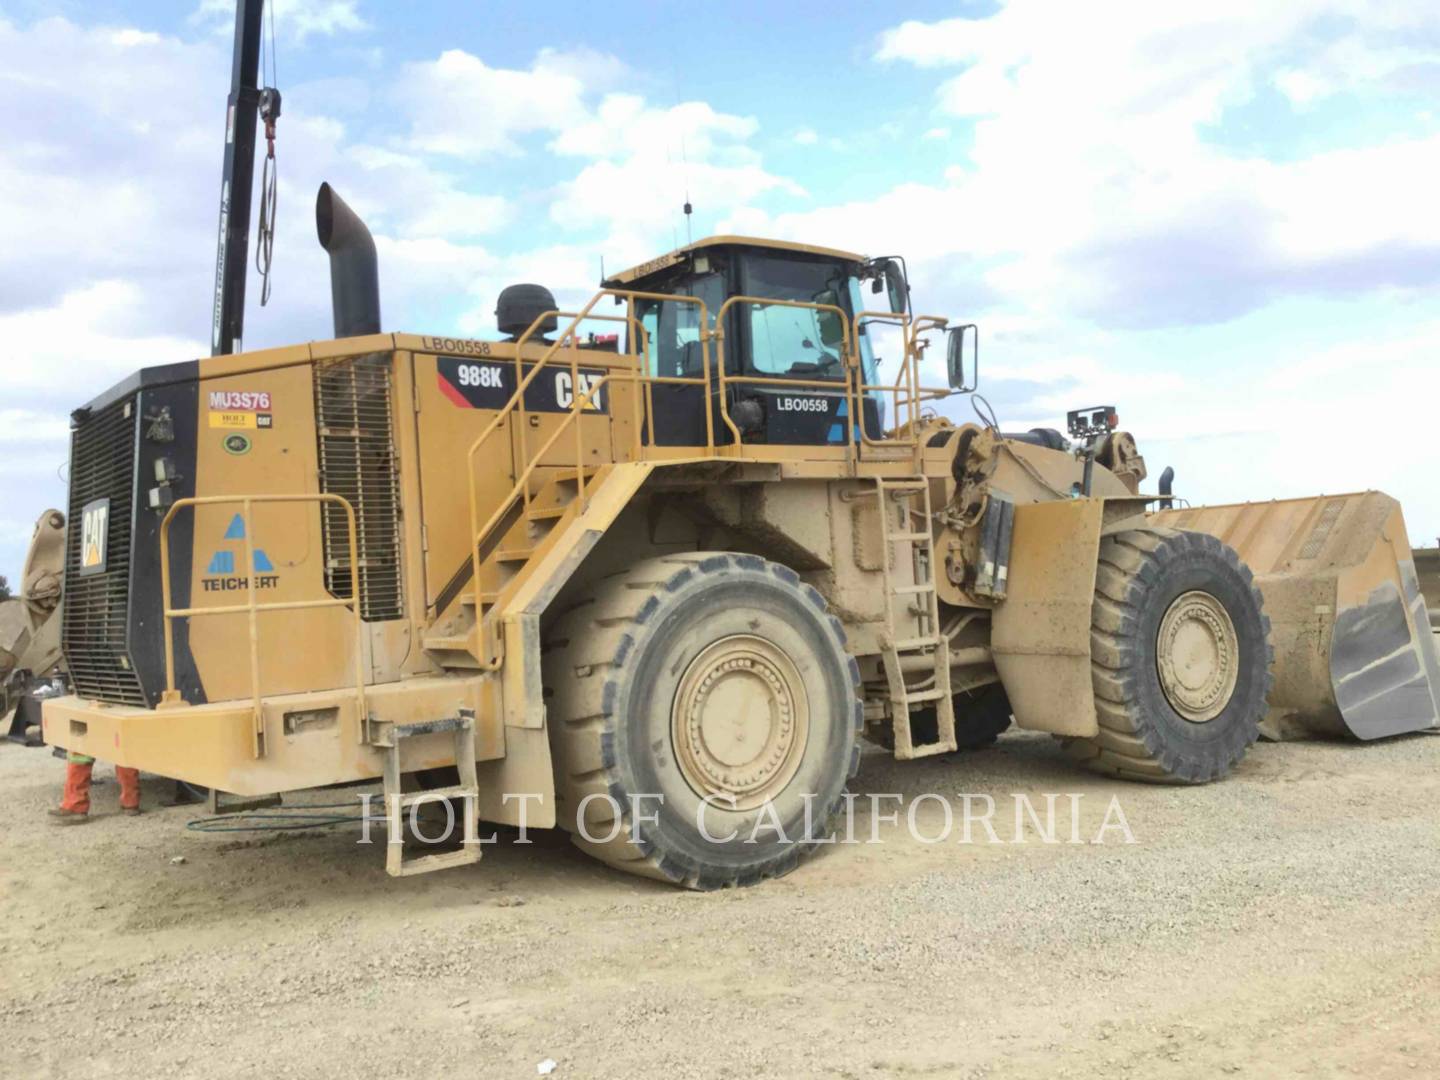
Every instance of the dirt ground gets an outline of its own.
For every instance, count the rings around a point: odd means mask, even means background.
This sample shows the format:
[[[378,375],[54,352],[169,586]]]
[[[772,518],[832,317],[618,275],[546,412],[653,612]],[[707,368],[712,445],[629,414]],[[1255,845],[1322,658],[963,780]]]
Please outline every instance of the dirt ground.
[[[1195,790],[1126,785],[1078,773],[1048,738],[1012,733],[987,752],[902,765],[868,754],[856,785],[860,793],[986,793],[997,797],[996,834],[1013,839],[1009,792],[1081,794],[1081,836],[1090,839],[1117,793],[1136,844],[1110,829],[1106,844],[982,843],[920,843],[901,825],[879,824],[880,843],[832,848],[788,878],[745,891],[694,895],[623,876],[590,862],[557,833],[488,848],[480,866],[403,880],[385,877],[381,845],[357,846],[355,828],[238,838],[185,831],[196,809],[159,806],[169,786],[146,779],[144,817],[119,817],[114,782],[98,787],[95,820],[80,828],[50,828],[43,812],[56,799],[64,767],[46,751],[0,743],[0,776],[7,826],[0,841],[0,1073],[7,1077],[536,1077],[538,1063],[553,1058],[556,1077],[987,1077],[1440,1076],[1440,738],[1417,736],[1366,747],[1320,743],[1258,746],[1230,781]],[[916,819],[934,836],[944,824],[934,799]],[[860,802],[856,835],[866,839],[872,823]],[[1060,800],[1060,837],[1069,839],[1068,800]]]

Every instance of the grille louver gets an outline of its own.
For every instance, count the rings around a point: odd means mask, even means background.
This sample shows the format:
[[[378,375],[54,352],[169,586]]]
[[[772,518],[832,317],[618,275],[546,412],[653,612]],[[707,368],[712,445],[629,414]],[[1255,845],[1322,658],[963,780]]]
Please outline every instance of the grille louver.
[[[62,628],[62,645],[77,694],[110,703],[143,706],[148,702],[127,654],[127,634],[137,439],[137,419],[134,398],[128,398],[79,421],[72,432]],[[105,572],[80,576],[81,517],[84,506],[100,498],[110,499]]]
[[[367,622],[401,617],[399,496],[392,431],[391,375],[388,355],[346,359],[318,364],[315,369],[315,409],[318,429],[321,490],[345,497],[355,509],[361,613]],[[342,508],[333,504],[322,504],[322,516],[326,587],[335,597],[351,597],[351,578],[346,517]]]

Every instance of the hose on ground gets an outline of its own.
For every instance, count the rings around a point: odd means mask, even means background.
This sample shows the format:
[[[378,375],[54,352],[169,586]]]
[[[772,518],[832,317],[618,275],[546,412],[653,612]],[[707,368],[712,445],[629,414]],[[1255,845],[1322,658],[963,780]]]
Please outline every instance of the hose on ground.
[[[250,811],[204,817],[190,820],[185,826],[188,831],[207,833],[289,831],[365,822],[384,824],[384,815],[312,813],[308,811],[353,808],[353,802],[327,804],[310,804],[301,809],[276,812]]]

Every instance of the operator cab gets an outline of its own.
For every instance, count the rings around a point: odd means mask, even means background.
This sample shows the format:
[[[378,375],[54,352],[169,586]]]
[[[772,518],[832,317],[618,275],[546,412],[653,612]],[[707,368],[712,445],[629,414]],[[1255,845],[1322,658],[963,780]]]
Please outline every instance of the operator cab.
[[[703,301],[707,321],[722,332],[728,413],[747,442],[792,445],[840,445],[859,438],[858,426],[847,421],[845,342],[856,313],[868,310],[906,311],[908,294],[899,260],[868,260],[849,252],[760,239],[720,236],[701,241],[604,280],[604,287],[689,297]],[[699,306],[686,301],[636,300],[633,314],[645,331],[647,374],[664,378],[700,378],[704,372]],[[719,414],[716,366],[721,350],[711,346],[711,387],[656,383],[652,386],[654,431],[646,434],[657,445],[704,445],[707,398],[717,444],[733,441]],[[863,399],[864,433],[873,440],[884,435],[884,408],[879,391],[869,391]],[[865,384],[878,384],[878,362],[863,323],[857,340],[862,377]],[[811,307],[735,302],[721,314],[727,299],[744,296],[836,308],[844,315]],[[890,294],[867,305],[865,285]]]

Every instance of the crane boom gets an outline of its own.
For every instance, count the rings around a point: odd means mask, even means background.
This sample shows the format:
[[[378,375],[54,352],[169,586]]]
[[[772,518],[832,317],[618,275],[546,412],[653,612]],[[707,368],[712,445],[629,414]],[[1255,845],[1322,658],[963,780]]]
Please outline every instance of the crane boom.
[[[257,123],[260,99],[259,66],[264,0],[237,0],[231,88],[226,115],[226,132],[218,229],[218,239],[212,322],[212,355],[223,355],[242,350],[244,307]]]

